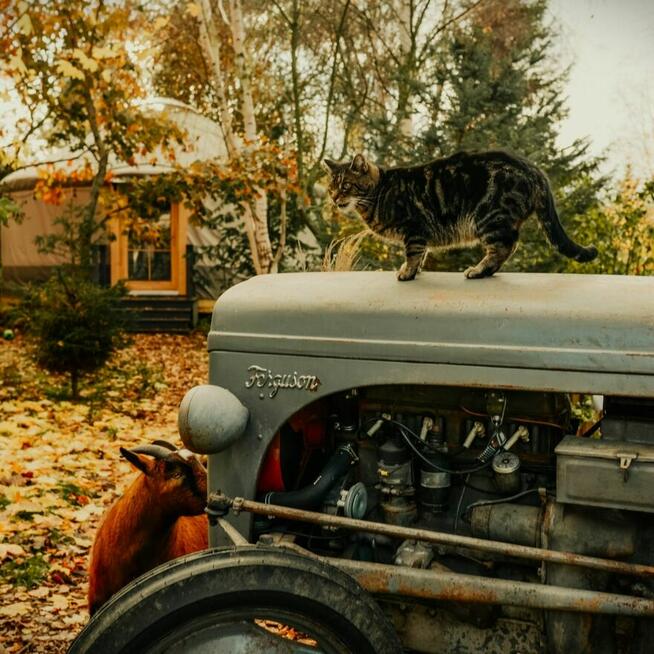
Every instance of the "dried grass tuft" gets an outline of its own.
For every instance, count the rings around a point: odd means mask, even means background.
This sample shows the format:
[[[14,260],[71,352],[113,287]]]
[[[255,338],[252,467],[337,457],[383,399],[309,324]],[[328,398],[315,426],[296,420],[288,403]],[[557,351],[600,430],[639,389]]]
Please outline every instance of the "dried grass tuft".
[[[321,268],[323,272],[337,272],[350,271],[355,269],[359,261],[360,250],[363,239],[371,233],[368,229],[363,231],[337,239],[333,240],[326,249]]]

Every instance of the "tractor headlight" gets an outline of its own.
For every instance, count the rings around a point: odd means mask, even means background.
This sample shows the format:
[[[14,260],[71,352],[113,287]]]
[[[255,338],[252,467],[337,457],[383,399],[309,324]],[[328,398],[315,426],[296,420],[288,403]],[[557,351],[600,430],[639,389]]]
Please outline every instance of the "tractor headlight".
[[[181,402],[178,418],[178,427],[183,442],[191,451],[202,454],[214,454],[227,448],[244,434],[248,420],[249,412],[236,396],[226,389],[213,385],[198,385],[188,391]]]

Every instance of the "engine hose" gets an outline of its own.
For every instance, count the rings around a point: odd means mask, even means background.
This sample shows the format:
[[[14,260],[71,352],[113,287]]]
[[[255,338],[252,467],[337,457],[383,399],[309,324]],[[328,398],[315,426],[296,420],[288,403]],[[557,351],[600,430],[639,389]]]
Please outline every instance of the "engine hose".
[[[337,481],[343,478],[350,468],[359,459],[350,445],[344,445],[339,447],[329,460],[313,483],[298,490],[283,492],[268,492],[263,499],[265,504],[274,504],[292,508],[307,509],[317,508],[321,505],[325,497]]]

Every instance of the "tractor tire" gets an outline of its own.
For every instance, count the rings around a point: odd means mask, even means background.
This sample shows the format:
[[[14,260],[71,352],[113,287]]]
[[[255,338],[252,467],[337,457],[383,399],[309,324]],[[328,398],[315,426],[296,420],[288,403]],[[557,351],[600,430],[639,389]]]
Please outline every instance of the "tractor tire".
[[[279,547],[245,546],[232,548],[202,551],[164,564],[135,580],[119,592],[97,612],[71,645],[68,654],[236,654],[250,652],[289,654],[346,654],[398,654],[402,650],[397,634],[375,600],[346,573],[312,558]],[[283,637],[287,626],[304,635],[310,640],[296,641]]]

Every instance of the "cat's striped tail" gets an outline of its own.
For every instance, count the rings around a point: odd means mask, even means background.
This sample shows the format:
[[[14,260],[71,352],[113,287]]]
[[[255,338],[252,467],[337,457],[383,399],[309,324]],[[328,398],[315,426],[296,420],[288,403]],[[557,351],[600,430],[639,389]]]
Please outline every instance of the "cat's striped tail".
[[[562,254],[567,257],[583,263],[592,261],[598,256],[598,249],[594,246],[582,246],[571,239],[564,229],[557,212],[552,192],[547,183],[545,190],[544,197],[542,204],[536,210],[536,214],[551,244]]]

